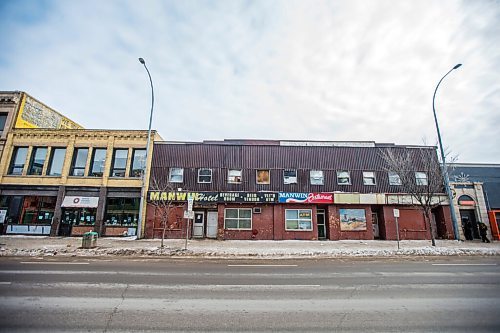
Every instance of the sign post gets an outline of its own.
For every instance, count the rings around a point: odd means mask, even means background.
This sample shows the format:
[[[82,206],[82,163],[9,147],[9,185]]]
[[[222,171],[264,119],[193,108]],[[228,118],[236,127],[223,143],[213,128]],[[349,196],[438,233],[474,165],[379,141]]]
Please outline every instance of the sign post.
[[[398,250],[400,249],[399,234],[399,230],[398,219],[400,215],[399,209],[393,209],[394,216],[395,218],[396,228],[397,236],[397,240]]]
[[[187,250],[187,246],[189,233],[190,227],[190,221],[193,217],[194,219],[193,204],[194,200],[192,196],[189,193],[188,196],[187,200],[188,204],[188,210],[184,212],[184,218],[187,218],[186,236],[185,245],[185,250]]]

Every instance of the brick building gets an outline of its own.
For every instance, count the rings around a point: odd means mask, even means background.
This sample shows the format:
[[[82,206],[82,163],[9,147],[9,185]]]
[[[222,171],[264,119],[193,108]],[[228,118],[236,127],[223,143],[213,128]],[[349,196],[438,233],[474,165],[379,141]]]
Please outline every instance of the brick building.
[[[413,153],[423,148],[435,151],[435,147],[411,147],[369,142],[338,142],[234,140],[195,143],[155,142],[148,198],[145,238],[160,238],[163,231],[161,203],[169,203],[169,216],[166,231],[166,238],[185,238],[187,229],[190,237],[225,239],[267,239],[274,240],[293,239],[304,240],[327,239],[333,240],[348,239],[396,239],[394,209],[400,209],[399,225],[400,239],[430,239],[431,235],[420,208],[416,207],[412,198],[402,190],[396,174],[388,172],[380,152],[387,149]],[[448,204],[442,204],[432,211],[435,234],[438,238],[454,238]],[[188,196],[193,198],[194,217],[192,226],[188,228],[184,213]],[[415,181],[424,183],[427,177],[419,165],[415,165]],[[435,167],[439,168],[436,154]]]

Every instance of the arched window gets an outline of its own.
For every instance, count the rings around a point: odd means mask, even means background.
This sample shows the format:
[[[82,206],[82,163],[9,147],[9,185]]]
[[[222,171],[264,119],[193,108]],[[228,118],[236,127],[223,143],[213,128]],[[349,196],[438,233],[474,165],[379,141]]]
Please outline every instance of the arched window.
[[[474,199],[467,195],[463,195],[458,198],[458,204],[464,206],[474,206],[475,204]]]

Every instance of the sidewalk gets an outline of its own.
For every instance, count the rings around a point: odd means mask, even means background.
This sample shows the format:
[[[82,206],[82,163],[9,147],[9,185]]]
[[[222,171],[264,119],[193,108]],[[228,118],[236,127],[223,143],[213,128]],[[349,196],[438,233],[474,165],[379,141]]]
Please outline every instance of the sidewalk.
[[[189,240],[185,251],[185,240],[179,239],[165,239],[164,248],[159,247],[161,243],[160,239],[149,240],[137,240],[133,237],[119,238],[98,238],[97,247],[92,249],[81,249],[82,237],[9,236],[0,236],[0,256],[107,256],[111,255],[120,256],[155,257],[165,256],[172,257],[199,257],[232,258],[300,258],[381,257],[404,256],[466,256],[471,255],[494,256],[500,255],[500,242],[483,243],[479,241],[461,242],[446,240],[436,240],[436,247],[432,247],[430,240],[401,241],[399,251],[396,241],[361,241],[353,240],[331,241],[264,241],[228,240],[224,241],[212,240]]]

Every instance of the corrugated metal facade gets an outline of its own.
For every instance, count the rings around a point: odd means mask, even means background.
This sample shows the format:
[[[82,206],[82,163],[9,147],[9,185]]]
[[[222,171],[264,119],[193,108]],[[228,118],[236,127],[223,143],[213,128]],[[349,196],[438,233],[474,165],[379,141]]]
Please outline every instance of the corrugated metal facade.
[[[259,191],[288,192],[332,192],[337,191],[367,193],[399,193],[402,189],[398,186],[389,186],[388,176],[384,168],[384,162],[380,151],[390,149],[400,153],[406,153],[417,154],[419,149],[431,149],[435,151],[435,147],[408,148],[403,146],[395,146],[387,145],[372,147],[328,147],[306,146],[281,146],[277,144],[234,144],[209,142],[211,143],[193,143],[181,144],[155,143],[152,166],[152,177],[164,182],[168,179],[169,169],[173,167],[184,168],[184,176],[183,183],[176,183],[176,187],[192,191],[238,191],[255,192]],[[212,182],[208,184],[198,184],[197,179],[199,168],[212,168]],[[228,169],[242,169],[242,184],[228,184],[227,179]],[[256,169],[270,169],[270,185],[256,184]],[[310,185],[309,170],[322,170],[324,175],[324,185]],[[283,184],[283,173],[284,169],[297,169],[297,184]],[[337,170],[350,170],[351,185],[337,185]],[[374,171],[376,175],[376,186],[363,185],[363,171]],[[421,170],[419,165],[415,165],[415,171]],[[439,167],[436,154],[436,167]]]

